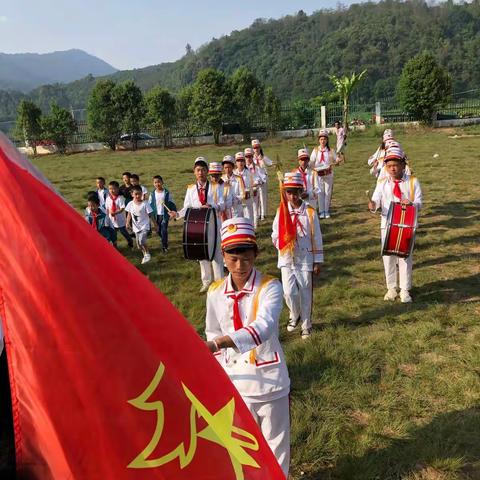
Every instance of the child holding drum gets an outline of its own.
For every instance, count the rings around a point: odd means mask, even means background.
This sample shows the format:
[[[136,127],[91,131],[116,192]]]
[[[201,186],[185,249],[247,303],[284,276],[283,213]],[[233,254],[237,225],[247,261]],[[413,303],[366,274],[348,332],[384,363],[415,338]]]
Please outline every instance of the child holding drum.
[[[417,217],[417,213],[422,205],[422,193],[420,184],[414,176],[405,173],[406,160],[404,152],[397,146],[392,146],[386,150],[384,162],[388,175],[383,181],[378,182],[371,200],[368,205],[371,212],[381,208],[381,229],[382,253],[387,287],[387,291],[384,297],[384,301],[394,301],[398,294],[396,287],[400,286],[400,299],[403,304],[412,302],[410,291],[412,284],[412,253]],[[397,265],[399,276],[397,281]]]

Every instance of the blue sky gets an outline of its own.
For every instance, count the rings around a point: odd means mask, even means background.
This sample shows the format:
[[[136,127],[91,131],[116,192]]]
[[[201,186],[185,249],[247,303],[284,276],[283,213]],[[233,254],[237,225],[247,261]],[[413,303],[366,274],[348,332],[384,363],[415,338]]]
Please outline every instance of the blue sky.
[[[303,10],[308,14],[323,8],[336,8],[338,0],[324,0],[295,2],[284,0],[238,0],[234,2],[210,0],[195,1],[113,0],[0,0],[0,52],[9,53],[35,52],[42,53],[73,48],[79,48],[99,57],[120,69],[136,68],[178,59],[184,54],[187,42],[195,49],[212,39],[249,26],[257,18],[277,18]],[[341,4],[348,5],[359,1],[344,0]]]

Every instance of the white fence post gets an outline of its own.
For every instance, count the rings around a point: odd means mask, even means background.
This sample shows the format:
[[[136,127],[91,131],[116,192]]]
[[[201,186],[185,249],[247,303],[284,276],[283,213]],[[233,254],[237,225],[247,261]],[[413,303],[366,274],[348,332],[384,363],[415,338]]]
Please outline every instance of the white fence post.
[[[321,128],[324,129],[326,128],[326,107],[322,105],[321,108]]]
[[[375,123],[378,125],[382,124],[381,123],[381,104],[378,100],[375,104]]]

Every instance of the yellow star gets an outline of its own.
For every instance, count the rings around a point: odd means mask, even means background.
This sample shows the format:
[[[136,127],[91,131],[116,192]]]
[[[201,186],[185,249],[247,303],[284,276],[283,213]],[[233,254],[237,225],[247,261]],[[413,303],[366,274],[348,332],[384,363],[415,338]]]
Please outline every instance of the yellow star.
[[[196,434],[206,440],[219,444],[228,451],[236,476],[236,480],[243,480],[244,476],[242,466],[245,465],[257,468],[260,468],[257,462],[246,452],[245,448],[256,451],[258,451],[259,447],[257,439],[251,434],[244,430],[234,426],[235,402],[234,397],[223,407],[214,414],[210,413],[206,408],[184,384],[182,384],[184,391],[199,415],[207,422],[208,426]],[[242,436],[249,440],[242,440],[233,437],[233,433]]]

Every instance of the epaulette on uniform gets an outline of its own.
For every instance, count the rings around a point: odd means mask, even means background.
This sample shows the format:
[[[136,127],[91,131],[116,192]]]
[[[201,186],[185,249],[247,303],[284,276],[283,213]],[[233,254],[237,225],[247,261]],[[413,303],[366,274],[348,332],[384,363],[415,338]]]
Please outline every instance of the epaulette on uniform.
[[[210,287],[209,285],[208,293],[212,292],[216,290],[222,285],[225,280],[225,278],[222,278],[211,283]]]

